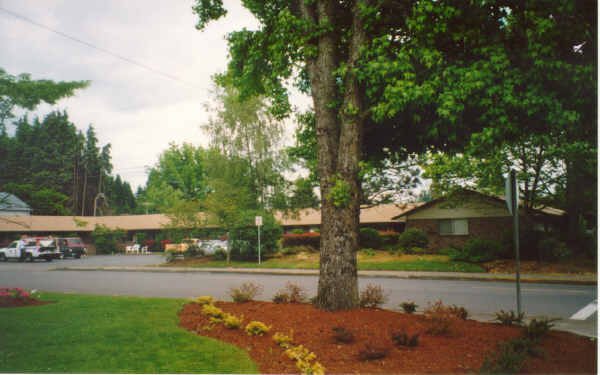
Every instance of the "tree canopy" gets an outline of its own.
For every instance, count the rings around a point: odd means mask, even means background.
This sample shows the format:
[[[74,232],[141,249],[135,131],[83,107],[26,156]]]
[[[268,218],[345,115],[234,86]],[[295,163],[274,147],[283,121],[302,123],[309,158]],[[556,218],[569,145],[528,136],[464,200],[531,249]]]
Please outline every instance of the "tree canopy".
[[[270,1],[244,0],[244,4],[262,25],[256,30],[231,31],[228,38],[231,59],[224,77],[239,90],[243,98],[261,94],[271,99],[271,112],[281,118],[290,112],[286,82],[291,80],[299,90],[312,95],[322,204],[321,258],[318,306],[331,310],[357,306],[356,252],[358,248],[358,219],[360,199],[360,161],[381,160],[391,150],[398,155],[435,150],[459,152],[475,132],[488,141],[515,139],[525,132],[564,134],[570,155],[577,156],[577,143],[595,131],[595,87],[596,33],[596,5],[588,2],[537,0],[522,2],[491,1],[458,3],[451,0],[401,1]],[[193,9],[198,17],[198,30],[227,13],[221,0],[197,0]]]

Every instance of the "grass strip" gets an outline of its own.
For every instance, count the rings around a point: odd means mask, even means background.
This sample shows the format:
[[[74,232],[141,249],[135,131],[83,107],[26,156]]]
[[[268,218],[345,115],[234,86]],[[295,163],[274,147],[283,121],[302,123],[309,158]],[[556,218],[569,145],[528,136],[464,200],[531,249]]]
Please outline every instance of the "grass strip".
[[[429,260],[398,261],[358,261],[358,270],[405,271],[451,272],[459,272],[480,273],[485,271],[481,266],[474,264],[463,262]],[[160,266],[167,267],[215,268],[243,268],[254,269],[258,268],[273,269],[319,269],[319,263],[313,261],[281,262],[276,259],[270,259],[259,264],[256,262],[248,262],[232,261],[229,265],[224,261],[214,261],[198,263],[184,264],[164,264]]]
[[[57,303],[39,306],[0,309],[0,372],[5,373],[257,373],[256,366],[245,352],[231,345],[208,338],[199,336],[178,327],[178,313],[186,300],[179,299],[118,297],[47,293],[43,292],[40,299]]]

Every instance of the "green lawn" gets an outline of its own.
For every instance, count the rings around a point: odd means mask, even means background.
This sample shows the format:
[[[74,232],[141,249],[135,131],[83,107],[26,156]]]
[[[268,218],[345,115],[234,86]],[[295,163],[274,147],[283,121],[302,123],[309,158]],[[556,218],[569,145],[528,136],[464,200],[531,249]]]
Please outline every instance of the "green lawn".
[[[365,256],[359,253],[358,258],[358,270],[378,270],[411,271],[454,272],[486,272],[480,265],[470,263],[450,261],[447,255],[391,255],[384,251],[377,251],[375,256]],[[234,261],[227,265],[225,261],[206,261],[206,259],[200,259],[197,261],[186,261],[160,265],[167,267],[179,267],[222,268],[228,267],[237,268],[266,268],[295,269],[319,269],[319,253],[310,253],[308,254],[294,255],[272,258],[262,262],[260,265],[256,262],[244,262]]]
[[[7,373],[257,373],[257,368],[246,353],[235,347],[212,339],[201,337],[178,327],[178,312],[185,301],[178,299],[94,296],[85,295],[42,293],[41,299],[58,303],[40,306],[12,308],[0,308],[0,372]]]

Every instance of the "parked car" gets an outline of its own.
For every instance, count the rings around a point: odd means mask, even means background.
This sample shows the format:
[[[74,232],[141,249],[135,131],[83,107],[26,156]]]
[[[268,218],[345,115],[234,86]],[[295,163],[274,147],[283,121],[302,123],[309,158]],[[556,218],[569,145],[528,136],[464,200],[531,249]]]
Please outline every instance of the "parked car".
[[[79,258],[82,256],[87,255],[87,249],[85,243],[78,237],[68,237],[66,238],[59,238],[57,239],[62,257],[68,257]]]
[[[61,254],[58,248],[56,239],[47,237],[36,237],[34,238],[29,238],[18,241],[13,241],[8,247],[0,249],[0,260],[5,262],[11,259],[15,259],[21,262],[26,261],[33,262],[37,259],[42,259],[49,261],[60,258]]]

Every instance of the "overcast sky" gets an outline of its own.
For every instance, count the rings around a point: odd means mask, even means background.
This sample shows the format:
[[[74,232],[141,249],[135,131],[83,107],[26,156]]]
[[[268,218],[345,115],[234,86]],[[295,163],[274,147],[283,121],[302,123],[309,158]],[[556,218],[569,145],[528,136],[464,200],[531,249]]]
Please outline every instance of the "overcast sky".
[[[193,0],[42,0],[0,0],[0,66],[10,74],[31,73],[33,79],[51,79],[57,81],[90,80],[92,85],[54,106],[42,106],[38,112],[42,115],[54,109],[66,109],[71,121],[84,132],[92,123],[98,135],[100,145],[112,143],[113,174],[120,174],[135,190],[146,183],[145,169],[157,162],[159,154],[167,148],[171,142],[178,144],[185,142],[206,146],[207,140],[198,127],[209,118],[202,105],[210,99],[211,75],[225,70],[227,59],[226,33],[246,27],[252,29],[257,27],[257,22],[238,0],[223,1],[229,12],[226,18],[211,24],[202,32],[195,29],[196,17],[192,12]],[[8,13],[2,9],[15,13],[45,27],[40,27]],[[115,56],[110,53],[154,69],[155,73]],[[67,37],[74,38],[99,48],[92,48]],[[62,37],[46,28],[68,35]],[[163,73],[177,78],[168,79]]]

